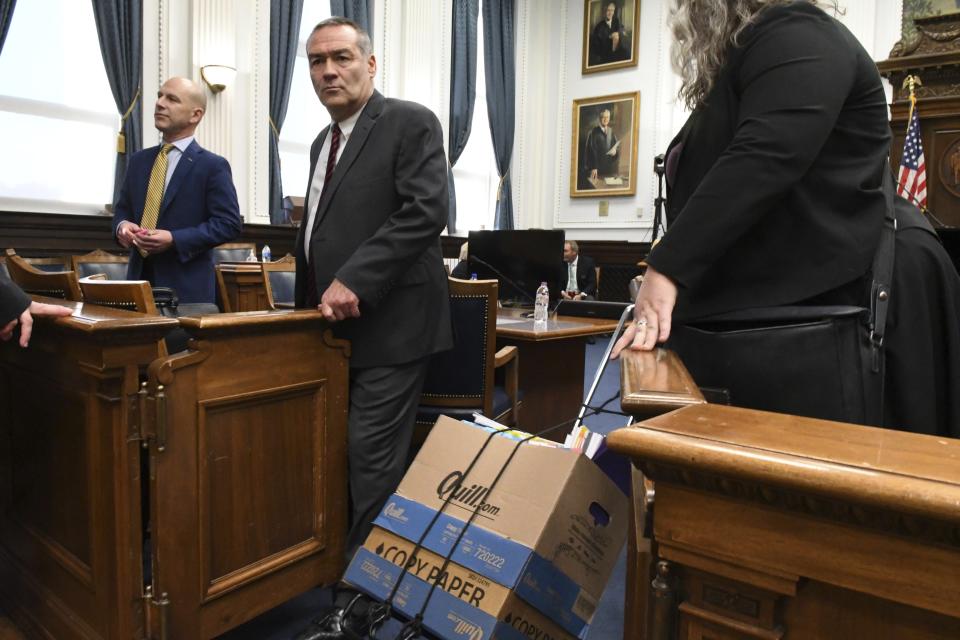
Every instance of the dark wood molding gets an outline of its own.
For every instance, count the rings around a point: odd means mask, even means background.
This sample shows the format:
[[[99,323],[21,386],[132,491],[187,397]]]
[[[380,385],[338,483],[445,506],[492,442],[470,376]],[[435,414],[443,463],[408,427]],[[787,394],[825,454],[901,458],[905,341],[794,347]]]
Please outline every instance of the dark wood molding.
[[[24,257],[38,257],[85,254],[97,248],[114,253],[125,253],[114,241],[112,231],[112,217],[105,215],[87,215],[57,214],[17,211],[0,211],[0,249],[13,248]],[[592,257],[598,266],[634,266],[646,256],[650,247],[649,243],[606,240],[578,240],[582,254]],[[297,228],[289,226],[244,223],[244,230],[237,241],[255,243],[259,249],[268,244],[275,259],[294,252]],[[441,241],[444,258],[458,258],[460,247],[467,237],[443,235]]]
[[[650,249],[650,244],[646,242],[612,241],[608,240],[577,240],[581,253],[594,259],[597,266],[634,266],[648,254]],[[463,236],[451,236],[443,235],[441,241],[444,258],[458,258],[460,246],[468,239]]]
[[[87,215],[55,214],[17,211],[0,211],[0,248],[13,248],[24,257],[37,257],[84,254],[96,249],[117,253],[126,253],[115,242],[112,232],[112,217],[104,215]],[[256,243],[259,250],[264,244],[268,244],[274,257],[279,258],[288,253],[293,253],[297,230],[293,227],[246,223],[238,241]]]

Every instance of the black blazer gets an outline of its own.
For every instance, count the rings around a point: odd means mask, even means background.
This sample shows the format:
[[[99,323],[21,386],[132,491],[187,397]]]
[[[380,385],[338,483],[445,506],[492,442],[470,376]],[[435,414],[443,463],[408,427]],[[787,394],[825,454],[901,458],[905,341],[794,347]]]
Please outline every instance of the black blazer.
[[[447,279],[438,238],[446,223],[448,206],[447,171],[440,124],[434,114],[420,104],[385,98],[375,91],[358,119],[318,207],[311,236],[312,263],[320,296],[336,277],[359,297],[361,317],[332,324],[335,336],[352,341],[351,367],[387,366],[411,361],[452,347]],[[303,228],[297,238],[296,305],[304,306],[306,263]],[[312,177],[328,127],[315,140],[310,152]],[[310,212],[309,188],[303,209]]]
[[[31,304],[31,300],[29,296],[20,289],[17,285],[7,278],[0,276],[0,329],[13,320],[18,318]]]
[[[595,298],[597,289],[597,284],[595,263],[593,259],[581,254],[578,256],[577,271],[576,277],[579,291]],[[568,277],[568,263],[562,262],[562,270],[559,276],[558,291],[564,291],[567,289]]]
[[[739,47],[730,49],[725,66],[704,104],[697,108],[670,147],[684,144],[674,178],[667,192],[668,231],[646,261],[679,285],[674,317],[680,320],[736,309],[798,302],[855,280],[867,272],[878,243],[885,205],[880,183],[890,144],[886,99],[874,61],[841,23],[805,1],[767,9],[757,22],[742,32]]]

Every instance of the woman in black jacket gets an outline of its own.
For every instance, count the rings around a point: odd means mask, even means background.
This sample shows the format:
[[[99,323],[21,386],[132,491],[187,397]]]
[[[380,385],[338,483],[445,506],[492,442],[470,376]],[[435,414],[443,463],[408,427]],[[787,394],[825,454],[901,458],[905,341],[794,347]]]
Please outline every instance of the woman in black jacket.
[[[814,304],[866,305],[872,260],[879,241],[886,206],[881,183],[891,141],[886,98],[874,61],[844,25],[809,0],[678,0],[671,21],[674,38],[671,61],[683,80],[680,97],[693,112],[666,154],[668,232],[647,258],[648,268],[636,301],[635,320],[617,346],[648,350],[671,337],[671,325],[725,312],[781,305]],[[910,355],[915,346],[897,325],[910,293],[899,286],[895,275],[888,343],[887,399],[902,397],[917,411],[888,407],[886,423],[935,434],[960,428],[960,400],[944,399],[946,393],[960,399],[960,362],[943,362],[937,380],[911,381],[897,368],[905,355],[913,371],[934,366]],[[948,300],[920,302],[960,310],[956,272],[944,275]],[[942,333],[943,349],[955,351],[947,359],[960,358],[960,333],[954,320]],[[951,264],[942,248],[929,248],[933,269],[942,270]],[[916,401],[915,388],[901,388],[901,384],[935,386],[920,393],[930,401]],[[910,264],[898,251],[896,264]],[[932,236],[920,244],[936,243]]]

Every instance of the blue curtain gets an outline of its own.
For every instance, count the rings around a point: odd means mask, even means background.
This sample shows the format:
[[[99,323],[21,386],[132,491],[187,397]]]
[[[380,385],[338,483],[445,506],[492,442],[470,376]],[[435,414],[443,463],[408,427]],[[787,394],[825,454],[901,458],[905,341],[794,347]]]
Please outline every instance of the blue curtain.
[[[479,11],[479,0],[453,0],[453,20],[450,101],[450,114],[448,148],[448,180],[449,202],[447,232],[449,236],[456,233],[456,196],[454,179],[452,169],[462,153],[470,136],[476,95],[477,37],[477,26]]]
[[[302,16],[303,0],[272,0],[270,10],[270,101],[269,192],[269,209],[271,224],[282,224],[288,222],[287,213],[283,206],[283,193],[280,162],[278,146],[279,137],[286,115],[299,38],[299,30]]]
[[[125,177],[129,156],[142,149],[143,144],[141,108],[142,103],[141,86],[142,64],[142,0],[93,0],[94,16],[104,65],[115,103],[122,118],[120,135],[124,138],[123,152],[118,145],[113,196],[113,202],[116,202]]]
[[[374,0],[330,0],[331,14],[337,16],[341,16],[349,19],[360,25],[373,39],[373,34]]]
[[[494,225],[495,229],[514,229],[510,177],[510,166],[514,141],[515,111],[514,0],[483,0],[483,22],[487,108],[497,168],[500,179]]]
[[[3,46],[10,24],[16,2],[16,0],[0,0],[0,51],[2,51]]]

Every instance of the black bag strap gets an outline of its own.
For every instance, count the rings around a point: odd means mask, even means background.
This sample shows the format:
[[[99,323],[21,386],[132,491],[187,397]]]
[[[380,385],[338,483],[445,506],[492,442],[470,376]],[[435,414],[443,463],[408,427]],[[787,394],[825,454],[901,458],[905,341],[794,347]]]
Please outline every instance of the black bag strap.
[[[877,357],[882,346],[885,330],[891,293],[895,248],[896,221],[894,200],[895,191],[890,164],[888,159],[884,165],[882,186],[886,203],[885,215],[879,244],[873,261],[870,303],[870,336]]]

